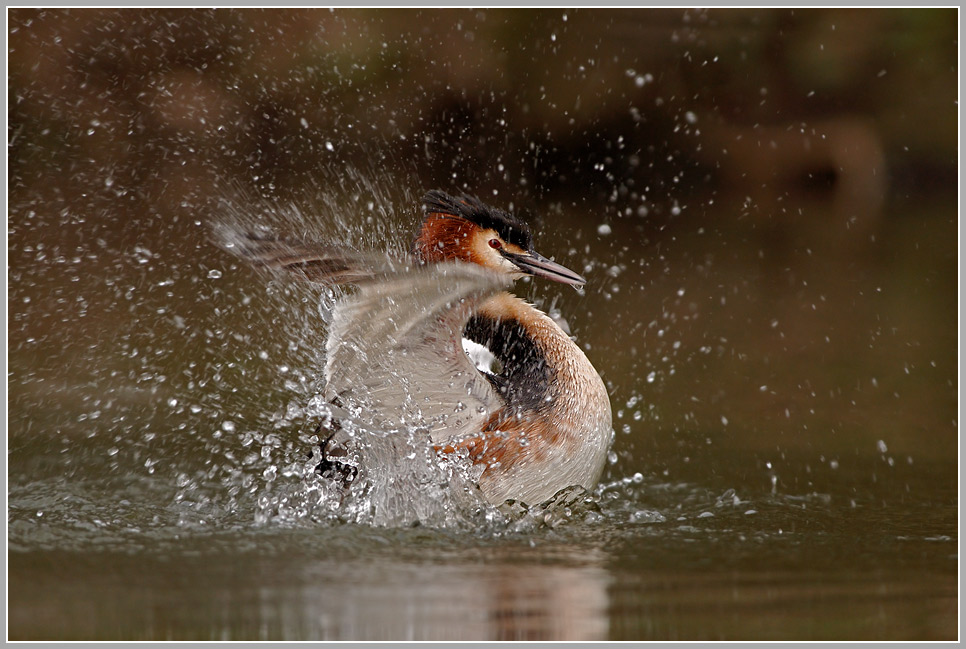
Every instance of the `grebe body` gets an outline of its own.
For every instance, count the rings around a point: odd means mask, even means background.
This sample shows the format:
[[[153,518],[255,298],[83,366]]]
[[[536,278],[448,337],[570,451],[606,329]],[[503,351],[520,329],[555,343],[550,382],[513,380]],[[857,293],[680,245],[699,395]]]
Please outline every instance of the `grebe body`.
[[[462,453],[482,469],[478,484],[487,501],[497,505],[511,498],[534,504],[547,500],[561,489],[578,484],[590,490],[599,480],[613,434],[610,402],[603,381],[583,352],[549,316],[505,290],[513,280],[530,274],[577,286],[586,283],[581,276],[535,253],[527,225],[509,213],[489,207],[471,196],[454,197],[436,190],[423,197],[425,215],[408,258],[360,252],[334,246],[235,232],[222,237],[221,245],[255,264],[283,270],[322,285],[349,284],[359,288],[335,305],[326,344],[325,399],[349,411],[358,420],[381,430],[426,429],[438,453]],[[494,371],[480,370],[467,354],[465,340],[489,350],[499,367]]]

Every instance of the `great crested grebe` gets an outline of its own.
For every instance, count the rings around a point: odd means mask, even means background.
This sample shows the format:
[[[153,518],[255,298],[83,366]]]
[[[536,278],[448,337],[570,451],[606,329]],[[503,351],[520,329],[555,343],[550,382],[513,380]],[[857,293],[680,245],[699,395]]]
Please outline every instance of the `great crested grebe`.
[[[584,277],[534,252],[529,227],[521,220],[465,194],[456,198],[436,189],[423,198],[425,217],[418,230],[408,259],[349,250],[342,247],[235,232],[222,237],[221,245],[256,265],[289,271],[301,278],[324,285],[349,284],[359,289],[336,304],[327,340],[324,399],[350,412],[354,418],[384,430],[421,428],[427,431],[438,453],[463,453],[483,469],[478,482],[485,499],[496,505],[512,498],[531,503],[544,502],[561,489],[578,484],[590,490],[599,480],[612,436],[612,411],[604,383],[584,353],[549,316],[504,290],[514,280],[530,274],[571,285],[584,285]],[[499,364],[497,371],[479,370],[464,349],[465,339],[487,348]],[[343,447],[323,461],[338,461],[346,452]]]

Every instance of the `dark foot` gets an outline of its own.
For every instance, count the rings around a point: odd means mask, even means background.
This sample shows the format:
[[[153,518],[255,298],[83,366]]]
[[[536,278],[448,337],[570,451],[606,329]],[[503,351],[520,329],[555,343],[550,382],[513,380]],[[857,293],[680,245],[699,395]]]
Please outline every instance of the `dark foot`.
[[[323,430],[323,424],[319,424],[315,432],[319,436],[327,435],[319,445],[322,459],[313,471],[319,475],[327,479],[339,482],[346,488],[353,482],[357,475],[358,471],[357,467],[338,460],[347,456],[346,448],[331,445],[334,436],[341,428],[337,421],[332,421],[330,427]]]

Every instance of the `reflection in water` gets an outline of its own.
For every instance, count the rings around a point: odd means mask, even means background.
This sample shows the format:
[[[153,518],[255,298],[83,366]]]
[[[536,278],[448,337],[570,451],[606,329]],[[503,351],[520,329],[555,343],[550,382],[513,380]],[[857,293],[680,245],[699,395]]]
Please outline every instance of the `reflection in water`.
[[[11,586],[18,594],[11,612],[11,637],[15,639],[242,639],[397,640],[606,640],[608,629],[606,590],[611,579],[596,551],[581,554],[565,551],[553,561],[528,548],[480,548],[439,559],[390,559],[384,546],[380,556],[351,560],[247,556],[242,562],[215,556],[198,557],[195,553],[158,559],[110,555],[101,560],[79,560],[60,553],[14,556]],[[129,582],[132,570],[141,576]],[[316,551],[324,551],[324,544],[315,544]],[[78,590],[90,596],[76,597]]]
[[[505,563],[512,558],[502,551],[480,553],[479,563],[467,565],[442,565],[431,562],[410,564],[382,561],[363,566],[321,562],[305,566],[299,587],[270,586],[258,590],[258,611],[263,624],[277,629],[276,637],[342,640],[606,640],[608,627],[606,589],[610,578],[607,572],[594,562],[578,565]]]

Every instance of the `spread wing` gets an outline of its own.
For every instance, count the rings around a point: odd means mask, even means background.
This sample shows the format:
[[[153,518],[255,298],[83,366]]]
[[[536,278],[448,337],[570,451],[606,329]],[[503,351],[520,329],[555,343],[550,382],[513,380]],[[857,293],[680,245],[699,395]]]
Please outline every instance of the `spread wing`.
[[[325,285],[354,284],[359,289],[335,305],[326,347],[325,398],[346,408],[359,420],[383,430],[414,426],[428,428],[435,443],[470,433],[478,433],[488,417],[504,405],[502,399],[471,362],[462,346],[462,332],[468,318],[484,300],[509,285],[509,279],[472,264],[453,262],[426,266],[376,253],[359,253],[315,243],[277,239],[265,235],[220,232],[221,245],[256,265],[287,271],[300,278]]]

